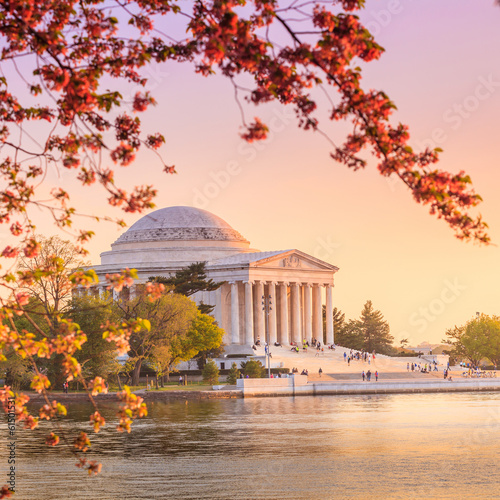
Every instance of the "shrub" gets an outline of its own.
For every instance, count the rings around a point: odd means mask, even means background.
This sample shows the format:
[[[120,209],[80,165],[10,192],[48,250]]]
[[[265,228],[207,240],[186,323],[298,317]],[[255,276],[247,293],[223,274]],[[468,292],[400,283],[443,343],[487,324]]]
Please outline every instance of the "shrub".
[[[236,363],[233,362],[231,368],[228,373],[227,378],[227,383],[231,385],[236,385],[237,380],[240,376],[240,371],[237,367]]]
[[[203,381],[211,385],[217,385],[219,381],[219,370],[216,364],[213,360],[209,360],[206,364],[203,370]]]
[[[260,361],[254,360],[252,359],[248,361],[241,363],[241,367],[242,367],[244,375],[250,378],[263,378],[264,368]]]
[[[286,374],[290,373],[290,369],[286,367],[280,367],[278,368],[271,368],[271,373],[273,374],[277,374],[281,373],[282,374]]]

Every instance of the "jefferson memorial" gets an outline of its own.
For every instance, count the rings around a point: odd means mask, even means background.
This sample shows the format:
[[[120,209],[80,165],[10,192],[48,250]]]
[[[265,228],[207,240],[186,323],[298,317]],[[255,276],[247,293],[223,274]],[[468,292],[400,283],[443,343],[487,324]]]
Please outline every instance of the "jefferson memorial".
[[[332,288],[337,267],[296,249],[263,252],[250,248],[250,242],[221,218],[205,210],[183,206],[176,206],[157,210],[141,218],[135,223],[111,245],[112,249],[101,254],[101,265],[93,267],[99,278],[101,289],[105,288],[106,274],[116,273],[125,268],[136,268],[139,278],[137,284],[146,283],[151,276],[168,276],[195,262],[206,262],[208,278],[225,282],[217,291],[199,292],[191,297],[195,302],[216,305],[213,314],[220,327],[225,331],[226,352],[233,352],[237,346],[250,346],[258,339],[272,343],[279,342],[288,346],[292,341],[300,344],[302,340],[323,339],[322,298],[326,298],[326,340],[328,344],[334,343]],[[270,304],[267,321],[263,303],[264,295]],[[133,296],[134,286],[122,293]]]

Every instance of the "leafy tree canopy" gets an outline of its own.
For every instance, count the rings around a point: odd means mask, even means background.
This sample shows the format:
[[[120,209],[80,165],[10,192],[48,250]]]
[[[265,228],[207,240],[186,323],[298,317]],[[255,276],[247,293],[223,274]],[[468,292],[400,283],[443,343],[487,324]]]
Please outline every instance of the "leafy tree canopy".
[[[219,370],[216,364],[213,360],[209,360],[206,364],[203,370],[202,377],[203,375],[203,381],[211,385],[217,385],[219,381]]]
[[[195,303],[185,296],[173,293],[164,293],[161,297],[154,301],[149,300],[146,293],[142,293],[133,300],[117,303],[123,318],[141,318],[148,321],[150,328],[144,328],[134,331],[129,338],[129,356],[135,363],[133,371],[133,385],[138,385],[140,371],[143,361],[152,357],[158,362],[159,358],[163,359],[162,371],[165,371],[174,364],[184,359],[189,359],[192,352],[192,346],[188,337],[192,327],[193,322],[199,314]],[[160,356],[158,350],[162,351]]]
[[[241,367],[245,376],[247,376],[250,378],[262,378],[264,374],[265,369],[261,362],[257,360],[251,359],[241,363]]]
[[[37,236],[40,247],[38,254],[30,258],[24,256],[20,258],[17,268],[17,286],[16,293],[25,292],[42,306],[48,323],[54,332],[56,328],[57,317],[69,309],[72,295],[73,285],[71,274],[85,265],[82,255],[71,241],[63,240],[56,236],[47,237]]]
[[[239,377],[240,379],[240,371],[237,367],[236,363],[234,362],[233,362],[227,376],[227,380],[226,380],[229,385],[236,385],[236,382]]]
[[[103,326],[108,321],[119,321],[119,310],[113,302],[110,294],[103,298],[96,296],[85,295],[80,297],[74,297],[71,302],[67,317],[74,321],[86,335],[87,340],[75,354],[75,357],[81,365],[83,375],[86,379],[93,378],[98,376],[107,379],[112,375],[118,374],[122,369],[117,357],[116,346],[113,342],[109,342],[103,338]]]
[[[457,359],[464,359],[469,361],[475,366],[479,366],[482,360],[489,359],[496,366],[500,366],[500,317],[494,316],[491,317],[483,314],[469,321],[464,325],[455,327],[446,331],[447,338],[443,341],[454,346],[450,354]]]
[[[188,297],[200,291],[213,291],[218,289],[225,282],[216,282],[212,279],[208,279],[206,271],[206,262],[198,262],[190,265],[185,268],[178,271],[171,277],[155,276],[148,278],[152,282],[161,283],[167,287],[171,288],[174,292]],[[211,313],[215,306],[201,303],[198,307],[202,313],[207,314]]]
[[[358,320],[351,320],[342,326],[336,334],[336,341],[338,344],[358,350],[364,350],[370,352],[374,351],[384,354],[392,354],[393,350],[392,343],[394,339],[390,334],[389,324],[385,321],[381,312],[373,308],[372,302],[369,299],[365,304],[360,317]]]

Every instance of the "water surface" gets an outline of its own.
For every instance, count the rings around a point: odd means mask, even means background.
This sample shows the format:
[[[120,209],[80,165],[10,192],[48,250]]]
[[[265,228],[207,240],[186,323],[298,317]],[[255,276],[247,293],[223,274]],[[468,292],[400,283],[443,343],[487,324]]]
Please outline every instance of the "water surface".
[[[135,423],[131,434],[119,434],[114,429],[116,407],[109,405],[102,410],[109,424],[93,440],[91,457],[103,462],[103,473],[95,478],[89,478],[74,466],[75,460],[59,447],[48,449],[42,445],[49,424],[43,422],[41,431],[17,431],[17,498],[30,499],[191,499],[349,499],[466,498],[485,499],[500,498],[500,393],[456,393],[442,394],[340,396],[222,400],[191,402],[149,403],[149,417]],[[89,405],[71,404],[66,426],[88,431]],[[7,432],[5,425],[1,428],[2,448],[6,450]],[[1,468],[7,471],[6,458]]]

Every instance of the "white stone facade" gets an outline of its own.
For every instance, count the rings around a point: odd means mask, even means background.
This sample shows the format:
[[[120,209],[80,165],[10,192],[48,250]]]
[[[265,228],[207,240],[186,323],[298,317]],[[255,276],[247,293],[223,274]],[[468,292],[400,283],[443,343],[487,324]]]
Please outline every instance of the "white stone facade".
[[[106,273],[117,273],[125,267],[137,269],[139,277],[138,283],[145,283],[150,276],[167,276],[194,262],[206,262],[207,275],[214,280],[226,282],[218,290],[211,292],[200,292],[192,297],[198,303],[216,305],[213,314],[219,325],[226,332],[224,340],[227,352],[237,350],[237,346],[251,346],[258,338],[263,342],[288,344],[314,338],[323,340],[322,297],[326,298],[326,339],[329,344],[334,343],[332,288],[337,267],[297,250],[262,252],[251,249],[249,242],[223,220],[207,211],[190,207],[170,207],[158,210],[142,218],[127,230],[112,246],[112,250],[101,254],[101,265],[94,267],[104,290]],[[270,300],[271,305],[267,319],[263,306],[263,296]]]

